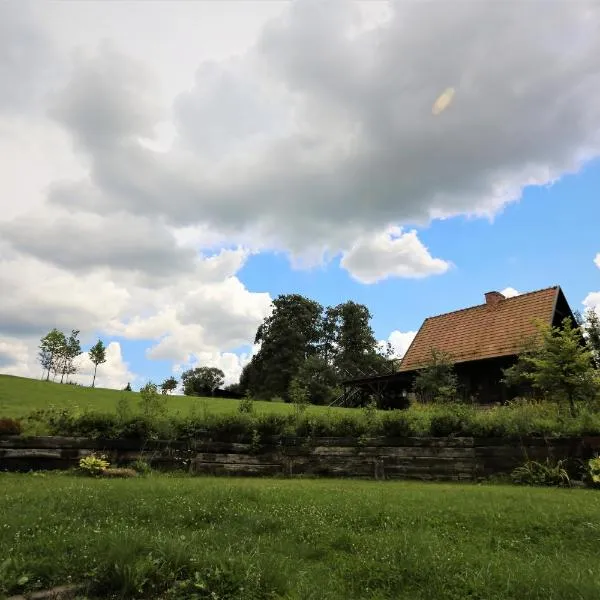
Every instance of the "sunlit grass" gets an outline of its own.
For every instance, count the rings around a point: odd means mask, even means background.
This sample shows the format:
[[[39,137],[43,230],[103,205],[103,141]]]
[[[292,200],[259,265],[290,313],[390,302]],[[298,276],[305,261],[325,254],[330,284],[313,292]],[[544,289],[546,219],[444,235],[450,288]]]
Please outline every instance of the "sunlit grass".
[[[246,480],[155,476],[126,480],[90,480],[67,475],[26,475],[0,474],[0,556],[6,559],[0,590],[11,594],[25,587],[63,584],[69,581],[89,582],[101,597],[122,593],[127,597],[341,599],[537,599],[541,600],[598,599],[600,590],[600,497],[595,491],[522,488],[518,487],[325,480]],[[181,592],[174,591],[176,581],[183,581]]]

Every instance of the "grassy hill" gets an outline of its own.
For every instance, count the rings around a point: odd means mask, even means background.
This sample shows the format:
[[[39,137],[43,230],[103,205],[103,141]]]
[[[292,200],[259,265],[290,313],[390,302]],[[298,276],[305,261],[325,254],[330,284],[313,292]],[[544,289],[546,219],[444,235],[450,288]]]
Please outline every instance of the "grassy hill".
[[[131,398],[132,408],[136,407],[140,395],[136,392],[126,392],[118,390],[85,387],[55,383],[0,374],[0,417],[23,417],[35,410],[51,407],[66,408],[81,412],[88,410],[111,412],[115,410],[118,400],[122,397]],[[188,397],[184,396],[168,396],[169,413],[187,414],[194,405],[198,409],[220,414],[233,413],[238,410],[239,401],[228,399]],[[254,407],[257,412],[267,412],[285,414],[294,410],[292,405],[279,402],[256,401]],[[308,410],[314,412],[325,412],[327,407],[310,406]],[[354,409],[335,408],[330,410],[346,412]]]

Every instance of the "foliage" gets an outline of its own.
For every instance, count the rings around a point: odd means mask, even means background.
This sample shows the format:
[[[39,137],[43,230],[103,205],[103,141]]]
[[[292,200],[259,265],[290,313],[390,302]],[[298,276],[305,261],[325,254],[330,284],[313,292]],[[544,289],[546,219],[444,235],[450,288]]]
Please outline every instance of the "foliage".
[[[140,398],[139,403],[142,413],[145,417],[150,419],[166,415],[166,401],[158,391],[158,386],[151,382],[149,382],[140,389]]]
[[[592,487],[600,487],[600,456],[595,456],[597,457],[592,458],[587,461],[587,476],[588,480]]]
[[[82,479],[75,484],[67,474],[49,474],[42,478],[24,474],[0,474],[2,494],[2,519],[0,541],[0,597],[51,587],[71,580],[89,585],[85,597],[107,598],[269,600],[280,598],[338,600],[368,599],[445,600],[520,598],[526,600],[596,599],[598,594],[597,558],[600,547],[597,527],[598,497],[585,491],[496,485],[472,485],[411,482],[301,479],[289,480],[163,476],[118,481]]]
[[[211,395],[215,389],[219,388],[223,384],[225,375],[223,371],[215,367],[197,367],[183,372],[181,376],[184,394],[188,396],[202,396]]]
[[[132,390],[130,383],[131,382],[128,382],[123,391],[126,391],[131,392]]]
[[[306,391],[306,402],[318,405],[327,405],[340,396],[341,391],[338,385],[338,378],[333,366],[329,364],[323,357],[316,355],[308,357],[302,364],[290,385],[299,386]],[[291,391],[296,388],[289,387],[288,394],[290,401],[295,402],[291,395]]]
[[[131,464],[131,468],[140,475],[149,475],[152,471],[150,463],[146,460],[142,458],[138,458]]]
[[[554,462],[549,459],[542,463],[537,461],[529,460],[523,465],[513,470],[511,474],[511,478],[514,483],[526,485],[553,486],[570,486],[570,481],[569,476],[564,466],[565,461],[561,460]]]
[[[294,406],[296,414],[300,415],[304,413],[309,402],[309,391],[306,383],[298,376],[296,376],[291,380],[287,395],[289,400]]]
[[[566,318],[560,327],[552,327],[542,323],[538,324],[540,342],[528,350],[521,353],[517,365],[505,370],[505,382],[513,385],[525,382],[529,384],[546,398],[555,401],[561,406],[567,404],[572,416],[575,415],[577,403],[593,400],[597,396],[599,389],[598,377],[593,365],[593,358],[591,352],[583,342],[581,331],[578,327],[574,327],[570,318]]]
[[[165,395],[176,390],[178,385],[178,380],[173,376],[168,377],[170,378],[165,379],[161,385],[161,394]]]
[[[596,368],[600,370],[600,319],[597,312],[593,309],[588,309],[585,314],[582,326],[588,346],[592,355]]]
[[[249,414],[253,413],[253,399],[249,392],[244,397],[239,403],[238,407],[238,411],[241,413]]]
[[[77,367],[74,361],[82,353],[80,341],[78,340],[79,330],[72,330],[71,334],[66,339],[64,344],[59,350],[54,366],[55,374],[61,373],[60,383],[63,383],[64,377],[73,374],[77,373]]]
[[[51,371],[57,372],[60,357],[66,345],[66,338],[64,333],[54,328],[47,334],[41,338],[39,350],[39,359],[43,369],[46,371],[46,380],[49,380]]]
[[[97,476],[102,475],[105,470],[109,468],[110,464],[104,455],[91,454],[80,459],[79,464],[79,470],[84,474],[91,476]]]
[[[260,349],[252,358],[249,364],[245,366],[240,381],[243,388],[250,391],[255,397],[266,397],[281,396],[287,400],[290,383],[305,359],[317,353],[320,336],[320,328],[322,309],[321,304],[297,294],[279,295],[273,302],[273,311],[257,329],[254,344],[260,344]]]
[[[4,417],[0,419],[0,435],[20,435],[22,431],[22,426],[21,421],[12,418]]]
[[[414,385],[414,391],[418,399],[422,402],[437,402],[442,403],[454,401],[457,397],[457,391],[458,381],[454,369],[452,358],[449,354],[432,348],[429,360],[425,368],[421,369],[415,378]]]
[[[95,386],[95,382],[98,365],[102,364],[106,362],[106,348],[103,342],[99,339],[94,346],[91,347],[88,353],[89,358],[94,365],[94,373],[93,377],[92,386],[93,388]]]

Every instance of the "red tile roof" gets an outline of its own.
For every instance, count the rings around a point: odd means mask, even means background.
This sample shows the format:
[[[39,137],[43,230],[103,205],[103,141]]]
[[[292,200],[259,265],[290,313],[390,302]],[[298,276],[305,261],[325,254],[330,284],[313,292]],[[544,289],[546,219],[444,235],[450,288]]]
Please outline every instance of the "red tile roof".
[[[538,319],[551,325],[560,288],[557,286],[506,298],[496,292],[486,294],[487,303],[476,306],[428,318],[424,322],[403,359],[399,371],[408,371],[420,368],[426,365],[431,356],[431,350],[435,349],[450,354],[454,362],[463,362],[518,354],[524,340],[538,333],[534,323]]]

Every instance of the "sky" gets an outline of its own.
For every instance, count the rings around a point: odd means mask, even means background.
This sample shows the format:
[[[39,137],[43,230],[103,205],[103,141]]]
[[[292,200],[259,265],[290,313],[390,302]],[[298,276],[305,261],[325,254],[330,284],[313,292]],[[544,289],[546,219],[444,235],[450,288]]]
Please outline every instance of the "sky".
[[[37,354],[40,337],[53,328],[79,330],[85,351],[100,337],[108,346],[107,362],[99,367],[97,385],[109,387],[140,386],[196,366],[218,366],[233,383],[254,351],[254,333],[280,293],[301,293],[328,307],[350,299],[368,305],[377,340],[389,340],[400,357],[426,317],[482,303],[485,291],[498,290],[509,296],[560,284],[573,310],[600,309],[600,101],[600,4],[594,1],[562,2],[448,1],[360,2],[343,0],[150,2],[30,2],[9,0],[0,5],[0,373],[41,377]],[[91,364],[83,355],[76,381],[91,383]],[[447,100],[444,110],[434,108],[440,95]]]

